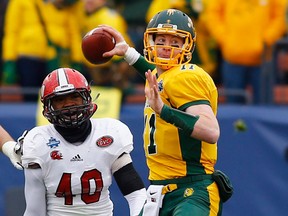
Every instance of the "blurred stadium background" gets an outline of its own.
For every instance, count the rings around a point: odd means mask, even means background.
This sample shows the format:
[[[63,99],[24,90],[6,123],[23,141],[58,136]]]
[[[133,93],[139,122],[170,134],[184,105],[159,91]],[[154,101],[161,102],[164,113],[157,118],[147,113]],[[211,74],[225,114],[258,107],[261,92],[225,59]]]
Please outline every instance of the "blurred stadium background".
[[[252,93],[250,87],[243,91],[228,91],[221,86],[221,81],[218,74],[213,76],[219,88],[219,102],[218,117],[221,130],[221,135],[218,144],[218,162],[216,168],[220,169],[230,176],[235,191],[233,197],[224,205],[223,216],[286,216],[288,211],[287,199],[288,189],[287,185],[288,179],[288,137],[287,133],[288,127],[288,65],[288,39],[286,37],[276,43],[273,49],[271,62],[263,62],[262,85],[262,103],[256,106],[252,105]],[[142,147],[143,111],[144,98],[142,81],[137,81],[141,84],[134,86],[134,93],[122,99],[118,91],[102,93],[97,101],[99,108],[96,114],[118,118],[129,126],[134,136],[134,150],[132,154],[136,168],[145,182],[146,186],[150,185],[147,179],[148,172]],[[41,122],[41,110],[38,103],[30,102],[23,102],[23,94],[28,95],[38,94],[39,88],[22,88],[18,85],[10,86],[0,85],[0,124],[9,131],[15,139],[22,134],[24,130],[32,128]],[[0,153],[0,216],[22,216],[25,208],[24,191],[24,178],[23,171],[16,170],[11,164],[8,158]],[[134,43],[137,49],[142,50],[142,39],[143,29],[146,24],[144,19],[149,0],[116,0],[122,8],[122,2],[129,2],[122,12],[129,25],[129,33],[137,39]],[[111,197],[115,205],[114,216],[129,216],[128,206],[114,181],[111,188]],[[245,100],[245,104],[239,105],[230,105],[225,102],[225,95],[241,95]],[[5,5],[9,0],[0,0],[0,36],[3,37],[3,25]],[[284,53],[285,70],[281,70],[277,57],[279,53]],[[242,131],[235,128],[235,123],[240,121],[246,125],[246,130]],[[138,2],[138,8],[134,8]],[[172,1],[178,3],[182,1]]]
[[[221,136],[218,145],[219,150],[218,161],[216,168],[222,170],[230,176],[235,189],[235,192],[231,200],[224,204],[223,216],[252,216],[259,215],[264,216],[269,215],[282,216],[287,215],[288,210],[287,199],[288,189],[287,185],[288,179],[288,143],[287,139],[288,117],[288,110],[286,106],[273,105],[269,106],[233,105],[220,104],[218,113],[218,117],[221,129]],[[23,194],[24,179],[23,172],[15,169],[10,163],[8,158],[1,154],[0,157],[0,216],[18,216],[22,215],[25,207],[25,202]],[[36,124],[37,103],[0,103],[0,123],[4,127],[16,138],[21,135],[23,130],[33,128]],[[145,163],[144,153],[142,147],[142,138],[143,120],[142,115],[143,105],[138,103],[130,104],[122,104],[119,114],[119,119],[126,123],[130,128],[134,136],[134,150],[132,154],[136,167],[148,187],[147,175],[148,173]],[[114,182],[111,191],[111,196],[115,206],[114,216],[125,216],[129,215],[128,205]],[[238,119],[246,123],[247,131],[239,131],[233,126]]]

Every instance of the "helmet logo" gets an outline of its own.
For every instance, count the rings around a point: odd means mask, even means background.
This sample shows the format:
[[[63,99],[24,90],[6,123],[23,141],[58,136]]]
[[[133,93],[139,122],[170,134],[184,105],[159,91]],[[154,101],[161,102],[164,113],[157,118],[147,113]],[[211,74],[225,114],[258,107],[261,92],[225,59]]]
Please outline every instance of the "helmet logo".
[[[169,16],[173,15],[176,11],[175,9],[174,9],[171,9],[167,10],[168,17]]]
[[[110,146],[113,142],[114,141],[112,137],[110,136],[103,136],[96,141],[97,146],[101,147],[105,147]]]
[[[63,157],[62,153],[56,150],[55,150],[51,152],[50,155],[51,159],[54,160],[59,160],[63,159]]]
[[[193,188],[186,188],[186,191],[185,189],[183,197],[187,197],[192,196],[194,192]]]
[[[74,85],[72,84],[66,84],[64,85],[60,85],[56,87],[54,91],[55,91],[55,93],[61,92],[74,91],[75,89]]]
[[[190,17],[188,17],[188,23],[187,23],[189,28],[192,28],[193,27],[193,23]]]
[[[167,20],[166,22],[168,23],[162,24],[157,24],[159,25],[156,27],[160,29],[159,32],[161,31],[161,28],[165,28],[170,29],[177,30],[177,25],[170,24],[171,20]]]

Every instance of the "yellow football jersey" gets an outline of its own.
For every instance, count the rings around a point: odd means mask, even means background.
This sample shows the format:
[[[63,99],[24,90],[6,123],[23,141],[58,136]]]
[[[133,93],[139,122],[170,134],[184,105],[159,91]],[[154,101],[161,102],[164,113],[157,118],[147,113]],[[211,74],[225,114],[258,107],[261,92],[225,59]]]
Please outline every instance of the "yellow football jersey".
[[[144,114],[145,126],[143,135],[144,141],[144,148],[147,160],[147,164],[150,170],[149,177],[150,180],[162,180],[183,177],[187,175],[208,174],[213,173],[215,164],[217,160],[217,144],[211,144],[186,136],[183,132],[173,125],[166,122],[150,108],[149,104],[146,102],[144,110]],[[207,72],[196,65],[192,64],[187,64],[171,68],[163,73],[157,78],[158,84],[158,90],[163,101],[168,106],[184,111],[187,107],[199,104],[209,104],[216,116],[217,108],[218,94],[217,89],[212,79]],[[152,72],[156,75],[156,69]]]

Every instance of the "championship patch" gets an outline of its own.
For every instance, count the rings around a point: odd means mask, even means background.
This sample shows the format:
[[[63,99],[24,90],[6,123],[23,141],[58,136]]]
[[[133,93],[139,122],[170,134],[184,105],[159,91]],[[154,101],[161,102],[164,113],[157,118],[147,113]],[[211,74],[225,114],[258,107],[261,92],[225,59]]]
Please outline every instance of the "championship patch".
[[[51,148],[55,148],[59,146],[60,142],[60,141],[55,139],[55,138],[52,137],[50,138],[48,143],[45,143]]]
[[[96,141],[97,146],[102,147],[106,147],[112,144],[114,140],[113,139],[111,136],[103,136]]]
[[[50,155],[51,159],[54,160],[62,160],[63,158],[63,157],[62,153],[56,150],[55,150],[51,152]]]

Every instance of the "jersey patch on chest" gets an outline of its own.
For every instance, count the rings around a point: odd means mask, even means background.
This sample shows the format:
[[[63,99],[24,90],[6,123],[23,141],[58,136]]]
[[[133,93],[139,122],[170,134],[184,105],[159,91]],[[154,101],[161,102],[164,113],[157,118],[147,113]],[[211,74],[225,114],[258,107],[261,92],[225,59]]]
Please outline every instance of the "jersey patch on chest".
[[[51,152],[50,155],[51,159],[54,160],[62,160],[63,158],[63,157],[62,153],[57,150],[55,150]]]
[[[113,137],[109,136],[103,136],[96,141],[97,146],[102,147],[106,147],[111,145],[114,141]]]
[[[48,140],[50,141],[46,144],[51,148],[55,148],[59,146],[60,142],[61,141],[56,140],[56,139],[52,137]]]

